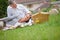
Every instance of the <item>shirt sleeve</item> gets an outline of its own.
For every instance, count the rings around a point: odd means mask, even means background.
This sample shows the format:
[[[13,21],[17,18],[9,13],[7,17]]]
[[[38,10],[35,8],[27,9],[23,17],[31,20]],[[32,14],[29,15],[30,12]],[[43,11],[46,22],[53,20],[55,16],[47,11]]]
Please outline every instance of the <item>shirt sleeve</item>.
[[[23,5],[21,4],[22,9],[27,13],[32,13],[27,9],[29,8],[27,8]]]
[[[7,8],[7,16],[10,17],[12,16],[12,13],[10,8]]]
[[[7,14],[8,18],[12,19],[18,16],[19,15],[13,15],[11,8],[7,8]]]

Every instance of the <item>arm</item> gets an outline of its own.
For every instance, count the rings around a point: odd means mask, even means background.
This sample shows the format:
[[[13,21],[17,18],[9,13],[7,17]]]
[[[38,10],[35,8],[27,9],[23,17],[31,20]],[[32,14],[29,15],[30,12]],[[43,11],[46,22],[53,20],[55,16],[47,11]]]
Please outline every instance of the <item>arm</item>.
[[[26,16],[18,21],[19,22],[24,22],[30,19],[31,18],[30,14],[26,14]]]
[[[28,20],[31,16],[31,13],[28,8],[27,8],[23,5],[21,5],[23,9],[23,11],[24,11],[27,18]]]
[[[19,15],[15,15],[12,13],[12,9],[11,8],[7,8],[7,18],[12,19],[18,16]]]
[[[23,10],[25,13],[25,17],[19,20],[19,22],[24,22],[30,19],[31,15],[31,13],[27,8],[22,5],[20,5]]]
[[[19,15],[13,15],[12,11],[10,7],[8,7],[7,10],[7,17],[1,19],[1,20],[8,21],[17,17]]]

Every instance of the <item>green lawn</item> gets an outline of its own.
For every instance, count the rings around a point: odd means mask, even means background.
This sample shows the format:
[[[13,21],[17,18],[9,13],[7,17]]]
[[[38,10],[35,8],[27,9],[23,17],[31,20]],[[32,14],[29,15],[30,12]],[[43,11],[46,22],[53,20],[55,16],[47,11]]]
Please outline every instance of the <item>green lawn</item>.
[[[18,29],[4,31],[0,30],[0,40],[60,40],[60,14],[58,15],[50,15],[49,17],[49,21],[44,23],[39,24],[35,24],[30,27],[29,26],[22,28],[16,28]]]

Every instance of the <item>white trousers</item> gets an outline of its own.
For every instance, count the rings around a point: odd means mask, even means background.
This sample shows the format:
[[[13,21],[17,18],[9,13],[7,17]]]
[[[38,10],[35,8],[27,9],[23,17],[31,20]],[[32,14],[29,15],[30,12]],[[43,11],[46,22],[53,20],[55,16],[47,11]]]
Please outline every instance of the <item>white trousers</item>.
[[[20,23],[18,22],[14,25],[12,25],[6,24],[7,28],[6,26],[3,30],[7,30],[11,28],[9,27],[17,28],[15,27],[21,26],[19,27],[24,27],[28,25],[31,26],[32,24],[32,20],[30,19],[28,23],[24,22],[25,23]]]
[[[23,27],[28,25],[31,26],[32,24],[32,20],[30,18],[29,22],[25,23],[27,22],[20,23],[18,22],[13,26],[15,27],[19,27],[17,26]]]

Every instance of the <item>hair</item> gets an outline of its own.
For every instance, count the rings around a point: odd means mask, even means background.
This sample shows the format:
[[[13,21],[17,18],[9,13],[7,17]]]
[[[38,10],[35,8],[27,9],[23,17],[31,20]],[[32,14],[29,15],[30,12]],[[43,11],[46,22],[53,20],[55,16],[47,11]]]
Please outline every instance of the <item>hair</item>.
[[[8,3],[9,5],[13,4],[14,0],[9,0]]]

